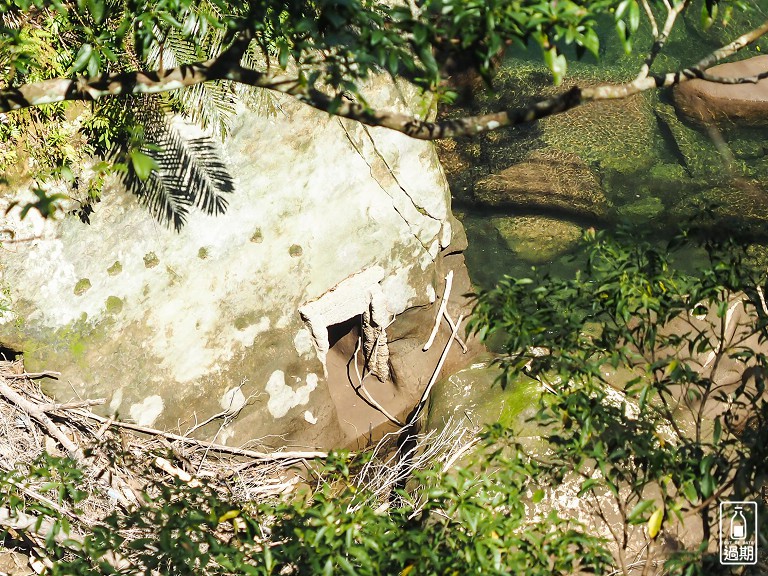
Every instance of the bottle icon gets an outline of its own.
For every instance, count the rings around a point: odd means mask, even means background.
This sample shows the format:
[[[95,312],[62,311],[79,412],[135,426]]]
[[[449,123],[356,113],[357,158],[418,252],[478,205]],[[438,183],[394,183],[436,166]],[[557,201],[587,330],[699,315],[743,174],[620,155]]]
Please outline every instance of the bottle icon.
[[[730,536],[732,540],[742,540],[746,539],[747,533],[747,526],[746,519],[742,511],[742,506],[736,506],[733,514],[730,519]]]

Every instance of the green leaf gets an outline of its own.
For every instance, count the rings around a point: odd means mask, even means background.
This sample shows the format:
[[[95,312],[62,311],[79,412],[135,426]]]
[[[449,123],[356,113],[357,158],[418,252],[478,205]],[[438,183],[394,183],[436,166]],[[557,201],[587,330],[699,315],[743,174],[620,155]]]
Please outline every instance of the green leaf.
[[[93,48],[90,44],[87,43],[82,45],[76,56],[71,68],[73,72],[77,72],[83,69],[88,63],[92,54]]]
[[[645,500],[640,502],[632,509],[627,517],[627,522],[630,524],[637,524],[643,522],[643,516],[645,512],[655,504],[654,500]]]
[[[634,32],[638,29],[640,21],[640,10],[638,2],[636,0],[632,0],[629,5],[628,19],[629,21],[630,30]]]
[[[218,523],[222,523],[235,518],[240,515],[241,511],[237,509],[233,509],[225,513],[218,518]]]
[[[681,488],[682,492],[691,504],[696,504],[699,499],[698,494],[692,482],[685,482]]]
[[[622,0],[616,8],[614,15],[616,21],[621,20],[629,7],[633,0]]]
[[[537,489],[533,494],[532,499],[533,503],[538,503],[542,501],[545,495],[545,491],[541,489]]]
[[[599,47],[600,43],[599,38],[595,30],[588,27],[579,39],[579,43],[597,59],[599,56]]]
[[[627,54],[631,53],[632,49],[632,42],[629,35],[626,24],[623,20],[619,20],[616,24],[617,29],[620,41],[624,49]]]
[[[714,22],[717,16],[718,8],[718,4],[714,3],[704,2],[701,7],[700,22],[701,27],[706,30],[710,28]]]
[[[585,480],[582,485],[578,493],[579,497],[583,496],[585,493],[599,482],[597,478],[590,478]]]
[[[555,85],[560,85],[566,72],[567,66],[567,61],[564,55],[557,53],[557,48],[553,46],[544,52],[544,59],[546,64],[549,68],[553,75]]]
[[[105,12],[105,4],[103,0],[88,0],[88,9],[95,22],[99,25],[104,20]]]
[[[713,478],[711,474],[707,471],[702,478],[700,482],[700,486],[701,494],[703,498],[707,498],[713,494],[715,487],[715,483]]]
[[[722,427],[719,416],[714,420],[713,440],[713,444],[717,445],[720,440],[722,432]]]
[[[154,158],[138,150],[135,149],[130,152],[130,158],[133,169],[137,177],[141,180],[147,180],[153,170],[158,170],[159,166]]]

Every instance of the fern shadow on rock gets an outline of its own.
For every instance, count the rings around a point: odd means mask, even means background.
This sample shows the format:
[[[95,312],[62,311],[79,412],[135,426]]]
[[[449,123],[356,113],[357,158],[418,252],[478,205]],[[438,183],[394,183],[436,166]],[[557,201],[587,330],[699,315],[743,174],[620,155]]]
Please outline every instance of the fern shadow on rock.
[[[221,215],[226,211],[228,204],[226,195],[234,191],[234,181],[221,155],[216,141],[207,135],[188,139],[166,117],[146,126],[146,140],[154,146],[141,150],[156,161],[158,169],[152,171],[146,180],[141,180],[130,164],[123,177],[123,183],[128,191],[137,196],[155,218],[179,231],[183,228],[192,209],[197,208],[209,215]]]

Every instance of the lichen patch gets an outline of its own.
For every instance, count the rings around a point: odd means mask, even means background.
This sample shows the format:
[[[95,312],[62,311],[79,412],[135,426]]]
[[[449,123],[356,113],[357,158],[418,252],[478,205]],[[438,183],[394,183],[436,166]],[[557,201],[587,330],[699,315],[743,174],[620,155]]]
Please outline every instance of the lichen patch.
[[[164,407],[163,399],[158,395],[153,395],[146,398],[140,403],[136,403],[131,406],[129,412],[131,418],[140,426],[151,426],[163,411]]]
[[[280,370],[273,372],[268,381],[266,387],[266,391],[270,396],[267,406],[271,415],[276,418],[280,418],[286,415],[290,409],[300,405],[305,405],[308,403],[310,394],[317,386],[319,380],[317,375],[313,373],[307,374],[305,385],[299,387],[295,390],[285,383],[285,373]]]

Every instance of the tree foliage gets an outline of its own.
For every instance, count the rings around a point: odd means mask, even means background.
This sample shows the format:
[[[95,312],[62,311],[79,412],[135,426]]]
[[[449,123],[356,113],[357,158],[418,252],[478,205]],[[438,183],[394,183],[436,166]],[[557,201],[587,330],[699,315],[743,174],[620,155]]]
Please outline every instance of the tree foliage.
[[[651,546],[662,525],[668,534],[684,533],[686,527],[699,525],[699,542],[668,557],[667,566],[674,573],[716,573],[718,561],[705,555],[712,536],[717,537],[717,504],[724,500],[761,500],[761,489],[768,479],[764,464],[768,456],[768,399],[766,395],[768,316],[763,290],[767,281],[764,263],[734,241],[707,240],[698,253],[699,270],[685,272],[685,262],[697,253],[686,240],[681,252],[679,238],[668,248],[642,241],[620,242],[592,231],[583,270],[570,279],[543,277],[505,279],[496,289],[479,295],[473,326],[483,338],[502,338],[502,385],[511,385],[521,375],[539,380],[552,392],[545,395],[535,420],[545,429],[549,451],[540,455],[543,473],[554,486],[569,478],[580,483],[579,495],[614,538],[622,570],[630,562],[625,556],[639,538]],[[762,523],[763,541],[768,527]]]
[[[387,510],[357,475],[366,458],[340,453],[331,455],[324,465],[311,471],[319,480],[315,492],[246,503],[232,498],[230,494],[199,482],[151,482],[146,486],[142,501],[127,513],[117,510],[107,515],[83,537],[74,535],[79,526],[61,512],[63,504],[77,505],[86,495],[75,488],[83,473],[72,460],[45,456],[27,468],[0,473],[0,490],[6,527],[8,516],[40,517],[40,523],[27,522],[27,528],[45,535],[53,574],[69,575],[124,574],[166,574],[172,576],[218,574],[276,575],[280,574],[419,575],[524,573],[530,575],[570,574],[576,571],[601,572],[611,561],[599,539],[586,535],[579,523],[559,517],[554,511],[535,521],[527,513],[537,472],[535,463],[523,455],[510,433],[497,427],[487,433],[484,447],[466,466],[448,473],[436,466],[419,474],[417,490],[401,493],[396,505]],[[32,484],[51,504],[24,501],[24,489]],[[117,458],[116,464],[137,467],[137,462]]]
[[[679,71],[654,71],[654,64],[681,15],[700,4],[703,25],[727,25],[733,8],[748,9],[755,0],[673,0],[431,0],[388,3],[375,0],[268,0],[251,4],[217,0],[77,0],[4,0],[0,5],[0,112],[5,113],[0,124],[0,170],[30,164],[30,176],[41,190],[54,181],[65,181],[82,204],[79,214],[86,220],[110,170],[121,171],[135,191],[135,181],[150,182],[141,197],[159,199],[148,203],[178,228],[186,216],[181,199],[152,193],[175,188],[157,169],[162,163],[150,130],[141,130],[136,106],[182,113],[220,137],[227,134],[238,98],[266,109],[275,109],[265,91],[285,94],[321,110],[424,139],[472,135],[542,118],[594,100],[622,97],[708,75],[706,69],[768,33],[768,22],[751,31],[734,31],[734,41]],[[606,34],[617,34],[625,49],[648,55],[635,80],[621,85],[574,87],[553,97],[513,110],[500,109],[486,115],[437,121],[368,106],[363,88],[370,75],[382,73],[408,80],[451,101],[450,79],[470,71],[483,77],[490,87],[495,67],[509,46],[538,46],[557,84],[567,72],[567,57],[598,56]],[[634,41],[641,24],[652,29],[652,45],[639,47]],[[111,159],[94,167],[95,177],[84,177],[82,167],[93,156]],[[88,109],[67,104],[72,101],[99,101],[116,97],[118,104],[94,104]],[[199,189],[191,196],[210,197],[210,190]]]

